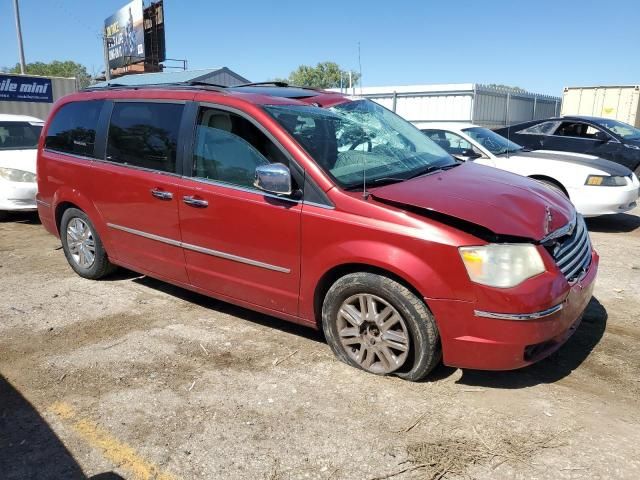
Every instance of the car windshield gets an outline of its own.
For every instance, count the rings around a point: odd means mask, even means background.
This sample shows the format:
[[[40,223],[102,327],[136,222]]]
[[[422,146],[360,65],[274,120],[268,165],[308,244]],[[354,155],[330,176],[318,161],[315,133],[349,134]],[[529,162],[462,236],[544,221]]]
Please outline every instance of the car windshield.
[[[486,128],[478,127],[474,127],[472,128],[462,129],[467,135],[479,143],[494,155],[498,155],[518,152],[523,149],[523,147],[492,131]]]
[[[594,120],[597,124],[608,129],[619,136],[626,140],[640,140],[640,129],[634,127],[628,124],[612,119],[605,119],[603,118]]]
[[[0,122],[0,150],[36,149],[39,137],[42,127],[42,123],[36,122]]]
[[[449,168],[459,164],[445,151],[416,128],[392,112],[368,100],[357,100],[343,103],[327,109],[315,106],[275,105],[265,107],[269,114],[278,121],[340,186],[347,189],[361,187],[366,175],[366,183],[371,185],[401,181],[444,168]]]

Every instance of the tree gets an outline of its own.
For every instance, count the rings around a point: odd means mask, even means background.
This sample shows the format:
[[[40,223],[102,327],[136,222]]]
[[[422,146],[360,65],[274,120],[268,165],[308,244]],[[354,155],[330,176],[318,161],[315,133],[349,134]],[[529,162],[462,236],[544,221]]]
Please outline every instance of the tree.
[[[79,88],[84,88],[91,84],[91,78],[85,66],[69,60],[65,61],[58,61],[57,60],[49,63],[37,62],[27,64],[25,72],[27,74],[46,76],[73,77],[77,79]],[[9,73],[20,73],[20,67],[17,63],[15,67],[11,69]]]
[[[319,63],[314,67],[313,66],[301,65],[289,75],[289,83],[296,85],[317,88],[339,88],[341,85],[345,87],[349,87],[349,72],[341,69],[338,64],[334,62],[327,61]],[[356,85],[360,77],[356,72],[352,72],[352,84]]]
[[[489,87],[492,87],[500,89],[512,90],[514,92],[523,93],[521,92],[526,92],[526,90],[520,87],[516,86],[512,86],[501,84],[488,84]]]

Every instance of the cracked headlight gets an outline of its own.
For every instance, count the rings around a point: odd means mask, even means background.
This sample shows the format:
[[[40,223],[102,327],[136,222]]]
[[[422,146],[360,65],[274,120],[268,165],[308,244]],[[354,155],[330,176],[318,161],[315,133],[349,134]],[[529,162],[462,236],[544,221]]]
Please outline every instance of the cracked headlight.
[[[545,271],[544,263],[536,247],[532,244],[489,244],[484,246],[459,247],[459,251],[471,281],[480,284],[500,288],[508,288],[516,286],[525,280]]]

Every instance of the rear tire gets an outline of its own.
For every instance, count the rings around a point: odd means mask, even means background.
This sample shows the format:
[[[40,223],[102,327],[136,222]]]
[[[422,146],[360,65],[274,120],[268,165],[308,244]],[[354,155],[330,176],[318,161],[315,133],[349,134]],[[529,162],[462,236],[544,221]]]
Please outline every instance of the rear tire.
[[[385,276],[365,272],[349,274],[337,280],[326,294],[322,309],[322,320],[325,336],[335,355],[342,361],[350,365],[378,375],[394,375],[410,381],[420,381],[437,365],[441,358],[439,334],[433,317],[424,302],[406,287]]]
[[[102,242],[92,222],[84,212],[75,208],[68,208],[63,214],[60,226],[60,235],[66,259],[73,270],[83,278],[92,279],[99,279],[113,272],[116,267],[110,263]]]

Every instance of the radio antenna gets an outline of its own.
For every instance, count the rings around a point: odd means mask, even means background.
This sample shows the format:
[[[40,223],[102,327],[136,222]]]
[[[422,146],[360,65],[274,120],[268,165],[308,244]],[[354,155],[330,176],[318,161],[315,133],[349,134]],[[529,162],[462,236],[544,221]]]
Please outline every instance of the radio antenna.
[[[507,139],[509,144],[511,143],[510,138],[510,132],[511,128],[509,124],[510,109],[510,105],[509,105],[511,98],[511,96],[509,92],[507,95],[506,122],[507,128]],[[507,150],[507,159],[511,158],[510,157],[510,153],[508,148]]]
[[[363,155],[363,199],[367,200],[368,194],[366,187],[366,183],[367,163],[367,154]]]

